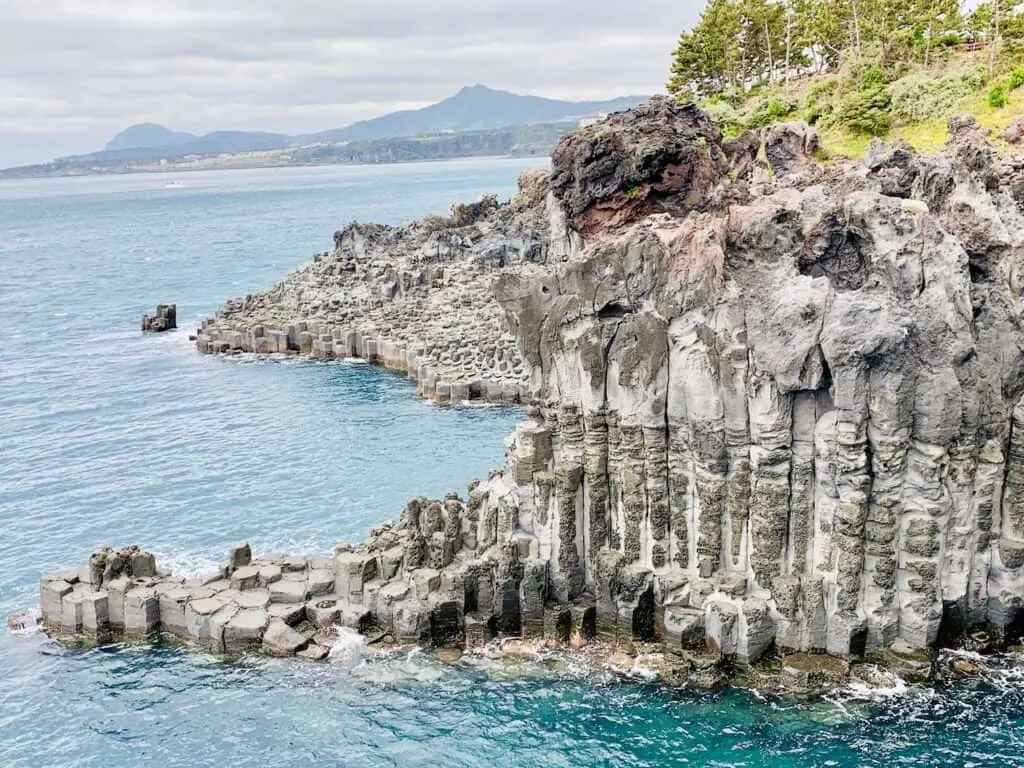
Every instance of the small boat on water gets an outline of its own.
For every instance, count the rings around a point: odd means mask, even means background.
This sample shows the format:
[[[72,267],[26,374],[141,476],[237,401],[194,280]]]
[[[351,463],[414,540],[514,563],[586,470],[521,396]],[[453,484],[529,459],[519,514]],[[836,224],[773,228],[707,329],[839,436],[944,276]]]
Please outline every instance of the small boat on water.
[[[165,184],[165,189],[177,189],[184,188],[185,184],[180,181],[173,181]]]

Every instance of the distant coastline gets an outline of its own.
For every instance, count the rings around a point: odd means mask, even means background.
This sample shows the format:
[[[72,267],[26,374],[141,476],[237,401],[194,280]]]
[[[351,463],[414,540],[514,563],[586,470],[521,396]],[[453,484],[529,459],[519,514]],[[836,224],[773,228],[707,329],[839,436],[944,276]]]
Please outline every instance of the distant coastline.
[[[136,124],[119,133],[97,152],[61,157],[47,163],[0,169],[0,179],[104,175],[336,165],[371,165],[481,157],[546,157],[563,135],[607,113],[624,109],[646,100],[644,96],[625,96],[603,101],[569,102],[511,93],[476,85],[464,88],[447,99],[421,109],[396,112],[340,128],[311,134],[293,135],[247,131],[219,130],[201,136],[174,130],[152,123]]]
[[[144,160],[93,162],[62,161],[0,170],[0,179],[46,178],[136,174],[177,174],[198,171],[350,165],[374,165],[479,158],[547,157],[559,138],[575,126],[566,122],[440,135],[358,142],[339,145],[317,145],[276,150]]]

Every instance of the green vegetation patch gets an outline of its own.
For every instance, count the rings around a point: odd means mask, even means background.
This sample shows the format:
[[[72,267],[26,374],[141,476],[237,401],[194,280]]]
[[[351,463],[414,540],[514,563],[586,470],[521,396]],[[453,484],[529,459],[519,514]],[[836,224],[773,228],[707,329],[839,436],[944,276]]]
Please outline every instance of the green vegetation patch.
[[[901,138],[926,153],[938,149],[946,139],[946,119],[967,112],[997,133],[1002,131],[1020,108],[1024,82],[1024,8],[1011,0],[985,0],[965,14],[956,0],[859,0],[855,3],[830,0],[709,0],[696,26],[682,34],[673,58],[668,89],[681,100],[696,100],[727,136],[779,122],[802,119],[816,127],[822,136],[824,153],[829,156],[860,154],[874,136]]]

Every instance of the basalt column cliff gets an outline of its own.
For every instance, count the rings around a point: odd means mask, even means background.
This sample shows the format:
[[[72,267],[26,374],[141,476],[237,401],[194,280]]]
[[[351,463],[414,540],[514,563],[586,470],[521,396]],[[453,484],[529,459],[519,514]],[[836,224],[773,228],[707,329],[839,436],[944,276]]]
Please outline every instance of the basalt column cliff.
[[[544,404],[542,434],[553,443],[552,462],[534,475],[523,498],[550,527],[551,592],[563,601],[593,590],[605,617],[629,599],[652,601],[668,637],[700,627],[720,650],[756,659],[773,640],[778,647],[848,654],[897,643],[923,648],[973,622],[1012,626],[1024,594],[1024,520],[1020,335],[1022,231],[1019,164],[998,164],[971,121],[953,122],[950,156],[931,160],[875,145],[865,167],[820,167],[810,160],[817,138],[804,126],[778,126],[761,137],[771,174],[757,160],[760,144],[749,135],[723,146],[715,129],[695,111],[661,102],[648,106],[644,120],[628,114],[565,139],[554,155],[551,206],[564,213],[573,248],[567,259],[542,276],[505,273],[496,287],[531,372],[531,389]]]
[[[876,142],[864,163],[819,163],[814,132],[803,124],[778,126],[724,143],[717,127],[696,109],[659,98],[565,137],[554,154],[551,174],[528,173],[510,204],[489,200],[400,228],[352,225],[337,235],[337,246],[266,293],[231,302],[197,334],[199,350],[370,358],[410,373],[424,395],[444,401],[480,398],[528,403],[527,417],[507,443],[507,464],[463,497],[411,501],[399,522],[381,526],[359,546],[339,545],[332,578],[282,589],[275,559],[227,565],[204,585],[175,582],[174,613],[198,640],[226,649],[225,631],[243,610],[248,643],[287,635],[281,621],[296,629],[294,648],[313,637],[303,622],[377,626],[398,640],[475,643],[495,634],[595,635],[662,642],[667,650],[754,662],[772,647],[856,657],[874,648],[927,648],[982,626],[994,637],[1016,634],[1024,624],[1024,375],[1021,368],[1024,161],[995,156],[971,120],[952,120],[948,154],[930,159]],[[50,626],[103,584],[44,579],[44,613]],[[157,585],[118,572],[121,600]],[[202,615],[232,614],[218,624],[187,618]]]

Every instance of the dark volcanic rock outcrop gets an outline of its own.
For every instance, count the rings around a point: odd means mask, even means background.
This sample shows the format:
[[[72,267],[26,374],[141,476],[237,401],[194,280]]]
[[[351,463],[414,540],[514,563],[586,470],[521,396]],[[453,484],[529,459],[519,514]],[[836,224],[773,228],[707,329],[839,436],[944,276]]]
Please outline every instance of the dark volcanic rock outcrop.
[[[681,107],[668,98],[656,98],[627,112],[614,114],[590,128],[569,134],[560,141],[552,155],[551,189],[575,230],[586,236],[611,224],[621,225],[651,213],[666,212],[681,216],[694,209],[707,207],[715,203],[711,193],[728,169],[720,131],[715,123],[692,105]]]
[[[695,109],[657,100],[582,130],[559,144],[550,176],[529,174],[513,202],[458,209],[450,220],[423,220],[403,229],[352,226],[338,235],[337,248],[262,295],[231,304],[200,333],[200,349],[371,356],[419,376],[427,396],[513,395],[533,404],[508,444],[508,464],[462,498],[412,501],[398,524],[379,527],[368,541],[336,553],[332,596],[342,621],[378,623],[396,637],[473,643],[493,634],[591,634],[660,642],[698,671],[717,659],[755,660],[772,647],[855,657],[873,649],[926,648],[983,625],[993,638],[1016,633],[1024,622],[1024,417],[1021,322],[1024,275],[1023,162],[994,155],[971,120],[953,121],[949,152],[931,159],[876,143],[865,164],[817,165],[813,131],[797,123],[723,144],[716,128]],[[772,169],[758,161],[763,141]]]

